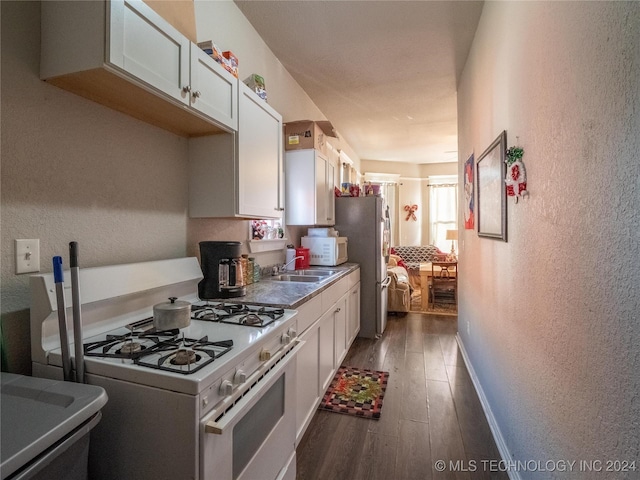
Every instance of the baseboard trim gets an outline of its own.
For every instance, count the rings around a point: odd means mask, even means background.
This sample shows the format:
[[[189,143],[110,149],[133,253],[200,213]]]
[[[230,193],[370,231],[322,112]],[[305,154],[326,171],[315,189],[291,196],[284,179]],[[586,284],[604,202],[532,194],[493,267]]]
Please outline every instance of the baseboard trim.
[[[510,453],[500,429],[492,412],[491,408],[485,395],[479,380],[471,363],[459,333],[458,332],[456,339],[465,363],[467,369],[479,399],[486,417],[495,442],[503,461],[509,462],[511,458]],[[522,480],[518,471],[508,470],[507,473],[511,480]]]

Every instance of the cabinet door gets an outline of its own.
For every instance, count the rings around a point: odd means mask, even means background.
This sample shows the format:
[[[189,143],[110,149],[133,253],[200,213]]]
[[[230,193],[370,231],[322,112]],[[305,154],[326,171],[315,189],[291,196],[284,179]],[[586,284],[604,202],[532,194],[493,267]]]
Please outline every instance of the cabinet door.
[[[191,44],[190,88],[191,106],[208,117],[234,130],[238,130],[238,80],[217,63],[207,54],[195,44]]]
[[[287,151],[285,155],[285,212],[287,225],[314,225],[316,217],[316,202],[315,179],[316,172],[315,161],[315,154],[313,150],[296,150],[294,151]]]
[[[326,157],[316,150],[311,149],[286,152],[286,217],[288,225],[335,225],[335,200],[334,189],[336,168]]]
[[[325,157],[316,152],[315,159],[316,195],[316,210],[315,225],[335,225],[335,196],[334,192],[335,172],[335,166]]]
[[[349,293],[347,303],[348,317],[347,324],[348,335],[347,335],[349,347],[357,335],[360,327],[360,284],[359,282],[352,287]]]
[[[326,169],[325,200],[326,198],[325,216],[327,225],[335,225],[335,195],[334,191],[336,175],[336,167],[329,159],[326,165]]]
[[[279,208],[279,172],[282,160],[282,119],[280,115],[245,85],[240,83],[239,90],[238,161],[237,179],[238,185],[238,215],[260,218],[281,218],[281,212]]]
[[[296,391],[297,395],[296,402],[296,436],[297,442],[300,440],[317,407],[319,395],[325,393],[319,391],[319,328],[316,325],[299,337],[306,343],[299,351],[297,358]]]
[[[110,24],[107,58],[108,62],[129,73],[148,85],[185,104],[189,104],[189,94],[182,88],[188,88],[189,84],[190,41],[140,0],[113,0],[107,3],[110,7]]]
[[[316,194],[315,205],[316,203],[315,224],[318,225],[325,225],[327,216],[326,197],[327,182],[326,180],[327,160],[322,156],[316,153],[315,156],[315,173],[316,185],[315,183]]]
[[[335,368],[339,367],[346,354],[347,348],[347,295],[345,295],[336,303],[333,310],[334,320],[334,326],[335,330],[334,335],[334,349],[335,355],[334,366]]]
[[[334,374],[334,313],[332,308],[321,317],[319,323],[319,369],[320,389],[321,395],[325,392]]]

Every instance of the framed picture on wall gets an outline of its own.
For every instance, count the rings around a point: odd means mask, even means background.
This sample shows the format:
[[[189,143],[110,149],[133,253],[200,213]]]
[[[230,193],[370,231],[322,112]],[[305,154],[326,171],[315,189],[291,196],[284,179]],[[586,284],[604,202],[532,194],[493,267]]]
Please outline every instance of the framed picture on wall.
[[[465,163],[463,175],[464,181],[463,185],[464,191],[464,228],[472,230],[475,229],[474,198],[474,155],[473,153]]]
[[[506,174],[505,154],[506,150],[506,131],[503,131],[480,156],[476,165],[477,173],[477,212],[478,236],[507,241],[506,192],[504,181]]]

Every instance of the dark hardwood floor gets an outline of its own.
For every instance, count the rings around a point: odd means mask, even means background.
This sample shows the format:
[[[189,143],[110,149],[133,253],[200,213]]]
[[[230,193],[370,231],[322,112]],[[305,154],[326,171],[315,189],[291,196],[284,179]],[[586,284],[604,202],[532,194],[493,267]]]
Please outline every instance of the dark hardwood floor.
[[[403,317],[390,316],[385,334],[378,340],[357,338],[342,365],[389,371],[389,377],[380,420],[371,420],[322,411],[316,413],[297,450],[297,479],[350,480],[403,479],[508,479],[507,473],[497,471],[497,463],[489,464],[490,459],[499,462],[500,456],[456,341],[457,317],[410,313]],[[437,460],[444,460],[446,469],[439,471]]]

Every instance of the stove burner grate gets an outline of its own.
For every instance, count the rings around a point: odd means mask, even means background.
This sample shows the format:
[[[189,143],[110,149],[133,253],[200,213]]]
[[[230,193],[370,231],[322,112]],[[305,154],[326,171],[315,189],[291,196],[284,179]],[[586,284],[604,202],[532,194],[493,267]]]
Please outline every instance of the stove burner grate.
[[[197,362],[201,357],[194,352],[196,351],[185,349],[179,349],[171,359],[170,363],[174,365],[186,365]]]
[[[119,335],[107,334],[104,340],[85,343],[83,346],[85,356],[90,356],[112,358],[134,359],[147,352],[155,349],[164,342],[176,339],[179,330],[171,330],[167,331],[151,331],[133,332],[123,335]]]
[[[198,340],[186,338],[181,338],[159,344],[157,348],[135,359],[134,362],[138,365],[171,372],[183,374],[190,374],[196,372],[231,350],[233,346],[233,340],[228,340],[213,342],[208,341],[206,336]]]
[[[280,318],[284,315],[284,309],[273,307],[258,307],[239,304],[227,304],[225,303],[215,304],[208,303],[203,305],[192,305],[192,318],[194,319],[224,323],[229,324],[256,327],[264,327],[269,325]]]

